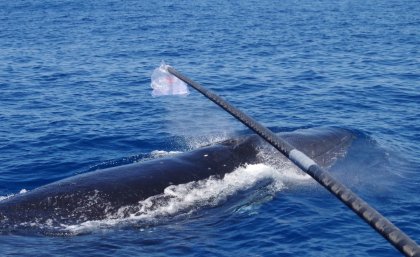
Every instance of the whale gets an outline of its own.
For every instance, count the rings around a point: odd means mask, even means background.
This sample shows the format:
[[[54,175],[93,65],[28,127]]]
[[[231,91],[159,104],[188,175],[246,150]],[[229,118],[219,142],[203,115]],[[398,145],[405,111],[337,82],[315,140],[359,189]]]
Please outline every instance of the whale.
[[[210,177],[221,178],[243,165],[262,162],[259,152],[270,147],[258,135],[243,135],[199,148],[195,150],[174,155],[110,168],[100,169],[69,177],[34,189],[24,193],[15,195],[0,201],[0,230],[12,230],[20,224],[76,224],[92,220],[101,220],[116,214],[124,207],[133,206],[146,199],[163,193],[166,187],[202,180]],[[330,167],[338,157],[343,155],[355,137],[350,130],[339,128],[310,128],[290,132],[278,133],[282,138],[324,167]],[[130,208],[123,208],[127,212],[123,215],[130,215]],[[274,151],[277,156],[281,154]]]

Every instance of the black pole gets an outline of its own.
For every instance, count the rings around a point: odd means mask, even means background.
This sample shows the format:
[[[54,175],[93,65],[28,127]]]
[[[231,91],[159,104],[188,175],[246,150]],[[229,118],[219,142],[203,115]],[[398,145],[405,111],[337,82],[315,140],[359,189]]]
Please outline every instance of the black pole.
[[[170,66],[166,66],[168,72],[191,86],[206,97],[221,107],[256,133],[273,146],[305,172],[308,174],[340,200],[373,228],[393,245],[397,249],[406,256],[413,256],[420,257],[420,248],[416,243],[397,227],[367,203],[345,186],[336,180],[325,170],[318,165],[310,158],[279,137],[270,130],[263,126],[253,119],[211,91],[182,74]]]

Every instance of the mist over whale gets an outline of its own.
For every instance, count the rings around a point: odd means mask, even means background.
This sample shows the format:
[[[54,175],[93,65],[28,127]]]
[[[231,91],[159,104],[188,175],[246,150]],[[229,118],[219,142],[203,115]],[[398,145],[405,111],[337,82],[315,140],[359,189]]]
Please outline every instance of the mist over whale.
[[[28,226],[28,224],[71,225],[94,220],[101,220],[114,217],[127,217],[138,214],[140,210],[138,206],[139,202],[164,193],[165,189],[173,185],[178,185],[210,178],[221,179],[227,174],[244,165],[260,163],[267,161],[260,156],[263,149],[270,148],[257,135],[240,137],[227,140],[191,151],[167,157],[89,172],[71,177],[43,186],[22,194],[18,194],[0,202],[0,224],[2,230],[12,231],[16,228]],[[283,138],[298,149],[306,154],[323,167],[328,167],[339,157],[344,153],[355,137],[349,130],[334,128],[316,128],[280,134]]]

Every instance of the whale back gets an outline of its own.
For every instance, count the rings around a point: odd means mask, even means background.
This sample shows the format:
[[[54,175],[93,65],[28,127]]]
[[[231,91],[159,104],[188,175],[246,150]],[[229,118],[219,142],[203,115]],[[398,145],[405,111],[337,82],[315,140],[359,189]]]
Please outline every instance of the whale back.
[[[341,157],[346,153],[347,149],[355,138],[354,134],[348,130],[340,128],[312,128],[310,129],[305,129],[297,130],[293,132],[281,133],[281,137],[296,148],[304,153],[322,167],[328,167],[332,165],[337,158]]]
[[[225,174],[234,171],[238,166],[255,163],[260,161],[257,157],[259,148],[263,142],[258,136],[247,136],[229,140],[171,157],[162,158],[89,172],[64,179],[35,189],[23,194],[18,194],[0,202],[0,226],[4,228],[16,223],[45,222],[51,221],[57,224],[73,224],[91,220],[100,220],[116,213],[121,207],[133,205],[152,196],[162,194],[167,187],[202,180],[211,176],[222,178]],[[284,139],[323,166],[331,165],[338,157],[342,155],[350,144],[353,136],[349,131],[341,129],[310,129],[280,134]]]

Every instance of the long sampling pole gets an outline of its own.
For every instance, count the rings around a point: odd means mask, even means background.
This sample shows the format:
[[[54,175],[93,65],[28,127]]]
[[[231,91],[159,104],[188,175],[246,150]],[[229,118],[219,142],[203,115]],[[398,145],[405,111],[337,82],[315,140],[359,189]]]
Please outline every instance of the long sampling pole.
[[[188,84],[206,97],[218,105],[256,133],[269,143],[300,168],[340,200],[388,241],[397,249],[406,256],[413,256],[420,257],[420,247],[408,236],[381,214],[344,185],[335,179],[325,170],[303,153],[297,149],[249,116],[232,105],[213,92],[207,89],[198,83],[185,76],[169,65],[165,65],[167,71],[181,80]]]

